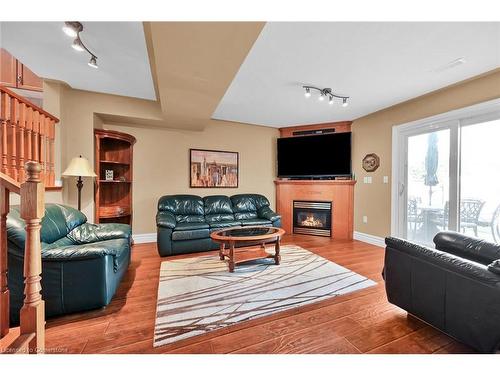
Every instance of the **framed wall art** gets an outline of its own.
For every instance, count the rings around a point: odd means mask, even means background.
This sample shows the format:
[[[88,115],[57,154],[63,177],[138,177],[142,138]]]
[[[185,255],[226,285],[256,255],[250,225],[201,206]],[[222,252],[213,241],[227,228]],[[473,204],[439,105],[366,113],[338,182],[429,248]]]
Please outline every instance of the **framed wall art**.
[[[237,188],[239,175],[239,155],[237,152],[210,150],[194,149],[190,149],[190,188]]]

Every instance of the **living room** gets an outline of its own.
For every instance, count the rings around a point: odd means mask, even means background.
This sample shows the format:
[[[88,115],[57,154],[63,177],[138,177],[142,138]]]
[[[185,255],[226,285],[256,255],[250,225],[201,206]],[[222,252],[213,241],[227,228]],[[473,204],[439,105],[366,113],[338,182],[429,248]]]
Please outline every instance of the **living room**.
[[[0,24],[1,215],[0,294],[1,351],[5,353],[88,354],[453,354],[497,353],[500,348],[500,290],[500,182],[495,144],[500,128],[500,22],[477,18],[431,20],[402,17],[395,22],[340,20],[313,23],[316,17],[296,16],[286,22],[241,22],[236,14],[223,22],[183,16],[177,21],[156,21],[153,15],[130,21],[130,14],[101,17],[72,17],[62,9],[60,16],[25,20],[4,18]],[[282,19],[264,11],[258,19]]]

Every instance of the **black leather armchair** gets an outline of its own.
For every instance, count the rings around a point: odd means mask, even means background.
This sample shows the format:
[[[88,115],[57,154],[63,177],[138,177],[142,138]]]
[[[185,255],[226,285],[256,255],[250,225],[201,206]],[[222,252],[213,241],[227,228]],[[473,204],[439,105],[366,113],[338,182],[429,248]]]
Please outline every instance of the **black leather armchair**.
[[[390,237],[386,238],[386,249],[384,271],[384,276],[387,295],[389,301],[447,334],[481,352],[493,353],[500,349],[500,246],[492,243],[453,232],[440,232],[434,238],[436,249],[427,248],[401,239]]]
[[[41,228],[42,266],[42,295],[45,302],[45,313],[47,317],[103,307],[109,303],[129,265],[131,246],[131,230],[128,224],[89,224],[84,214],[73,208],[57,204],[47,204]],[[24,220],[20,218],[19,207],[12,206],[7,219],[8,251],[8,283],[10,291],[10,318],[13,325],[19,323],[19,311],[22,305],[24,285],[23,272],[25,237]]]
[[[158,249],[160,256],[164,256],[201,251],[215,250],[220,246],[210,239],[210,233],[221,228],[256,225],[272,226],[281,227],[281,216],[274,212],[269,206],[270,204],[266,197],[258,194],[239,194],[231,197],[220,195],[207,196],[203,198],[195,195],[168,195],[160,198],[158,204],[158,212],[156,217],[157,227],[157,237]]]

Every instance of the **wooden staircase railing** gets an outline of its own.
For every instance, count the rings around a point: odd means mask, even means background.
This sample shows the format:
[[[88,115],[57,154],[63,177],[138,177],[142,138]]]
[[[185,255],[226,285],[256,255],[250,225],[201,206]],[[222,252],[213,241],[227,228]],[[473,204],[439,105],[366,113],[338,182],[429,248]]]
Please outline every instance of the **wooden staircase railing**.
[[[26,233],[24,263],[24,302],[20,312],[20,335],[9,345],[1,350],[6,353],[43,353],[45,349],[45,323],[44,302],[41,295],[41,274],[42,270],[40,237],[41,221],[44,214],[44,184],[41,178],[42,166],[36,162],[27,162],[25,168],[26,182],[20,184],[7,175],[0,173],[0,339],[9,333],[9,293],[7,277],[8,270],[7,257],[7,234],[6,221],[9,210],[9,201],[10,193],[21,194],[21,216],[26,224]]]
[[[41,164],[41,179],[47,187],[53,187],[55,183],[54,163],[55,159],[54,149],[55,145],[55,124],[60,121],[54,116],[40,108],[21,96],[0,85],[0,172],[12,178],[16,181],[23,182],[25,178],[24,164],[28,161],[35,161]]]

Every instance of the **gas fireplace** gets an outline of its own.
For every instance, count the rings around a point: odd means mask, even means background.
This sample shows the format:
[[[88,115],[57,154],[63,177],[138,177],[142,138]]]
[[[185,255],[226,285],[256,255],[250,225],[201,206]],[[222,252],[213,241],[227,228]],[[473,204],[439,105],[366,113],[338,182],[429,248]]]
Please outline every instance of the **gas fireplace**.
[[[293,232],[299,234],[305,234],[330,237],[331,235],[332,202],[298,201],[293,201]]]

